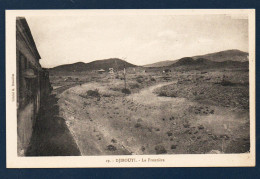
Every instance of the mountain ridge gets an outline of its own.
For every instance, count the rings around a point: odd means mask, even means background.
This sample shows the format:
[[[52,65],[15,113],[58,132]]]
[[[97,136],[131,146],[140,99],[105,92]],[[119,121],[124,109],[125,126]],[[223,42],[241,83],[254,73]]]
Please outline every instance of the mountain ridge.
[[[235,49],[230,49],[232,50],[227,50],[211,53],[206,54],[202,55],[198,55],[190,57],[189,58],[195,59],[206,59],[216,62],[233,61],[244,62],[248,61],[248,53]],[[154,63],[150,64],[144,65],[144,67],[164,67],[171,66],[176,63],[180,60],[189,57],[184,57],[176,60],[167,60]]]
[[[241,63],[246,62],[248,62],[248,54],[249,53],[238,50],[231,49],[233,50],[228,50],[201,55],[194,56],[190,57],[184,57],[173,61],[169,60],[162,61],[142,66],[143,67],[149,67],[147,68],[154,67],[154,68],[161,67],[168,67],[189,66],[196,66],[200,65],[205,67],[206,66],[214,66],[214,65],[218,66],[222,64],[225,65],[229,65],[241,62]],[[47,69],[50,71],[66,71],[71,72],[76,71],[78,72],[96,70],[103,69],[107,71],[110,69],[108,68],[113,68],[116,70],[123,70],[125,66],[126,68],[133,67],[138,67],[138,66],[127,62],[121,59],[117,58],[108,58],[110,59],[105,59],[97,60],[87,63],[82,62],[78,62],[71,64],[66,64],[58,66],[51,68]]]
[[[113,68],[117,70],[122,70],[125,66],[126,68],[131,67],[136,67],[136,65],[129,63],[121,59],[117,58],[110,58],[108,59],[97,60],[87,63],[82,62],[78,62],[71,64],[66,64],[58,66],[51,68],[49,68],[49,71],[70,71],[68,72],[76,71],[80,72],[83,71],[98,70],[100,69],[109,70],[109,68]]]

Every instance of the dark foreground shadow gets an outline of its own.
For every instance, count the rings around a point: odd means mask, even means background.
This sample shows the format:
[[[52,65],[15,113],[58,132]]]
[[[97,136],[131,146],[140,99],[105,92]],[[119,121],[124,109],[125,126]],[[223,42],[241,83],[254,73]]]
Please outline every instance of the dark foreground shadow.
[[[46,99],[45,98],[41,106],[38,117],[35,123],[31,140],[30,144],[26,152],[26,156],[79,156],[80,152],[66,124],[64,119],[58,116],[59,114],[59,107],[57,104],[57,99],[55,95],[51,95]]]

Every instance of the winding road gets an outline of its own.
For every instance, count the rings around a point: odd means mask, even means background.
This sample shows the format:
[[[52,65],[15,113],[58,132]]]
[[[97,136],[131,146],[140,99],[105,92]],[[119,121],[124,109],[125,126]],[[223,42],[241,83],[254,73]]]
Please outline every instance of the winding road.
[[[229,110],[214,106],[207,106],[190,101],[184,98],[179,98],[159,97],[153,93],[154,89],[171,84],[176,82],[170,82],[168,83],[161,83],[144,89],[137,93],[126,96],[119,95],[103,96],[102,95],[111,91],[106,86],[98,83],[88,83],[83,85],[70,88],[60,94],[58,104],[60,107],[60,115],[64,118],[69,129],[78,146],[82,155],[118,155],[141,154],[202,153],[207,153],[214,149],[223,152],[229,152],[231,143],[245,136],[234,136],[232,132],[242,130],[247,121],[247,114],[237,114]],[[208,109],[215,110],[214,114],[200,115],[194,113],[194,108]],[[98,89],[102,97],[100,98],[90,97],[86,97],[86,91],[92,89]],[[223,141],[226,135],[228,139]]]

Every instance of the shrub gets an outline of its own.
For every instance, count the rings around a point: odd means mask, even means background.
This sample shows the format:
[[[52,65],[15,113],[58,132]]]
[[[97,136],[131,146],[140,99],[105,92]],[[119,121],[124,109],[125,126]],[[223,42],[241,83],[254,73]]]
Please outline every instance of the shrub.
[[[172,136],[172,132],[168,131],[167,134],[168,136]]]
[[[176,149],[177,145],[171,145],[171,149]]]
[[[141,124],[140,123],[136,123],[135,126],[135,128],[137,128],[141,127]]]
[[[116,147],[112,145],[108,145],[107,148],[107,150],[112,151],[114,151],[118,149]]]
[[[143,79],[139,78],[138,78],[135,80],[139,83],[142,83],[143,81]]]
[[[146,151],[145,150],[145,147],[143,145],[141,148],[142,152]]]
[[[155,147],[156,154],[166,154],[167,152],[165,148],[163,147],[165,146],[159,145]]]
[[[111,97],[111,95],[109,94],[104,94],[101,96],[106,97]]]
[[[125,88],[123,88],[122,91],[122,93],[127,94],[131,94],[131,91],[129,89]]]
[[[100,95],[98,89],[94,89],[96,90],[88,90],[87,93],[88,96],[96,97],[100,97]]]
[[[140,86],[140,85],[136,83],[134,84],[130,84],[130,88],[133,89],[141,87]]]
[[[122,89],[117,87],[113,87],[109,89],[115,91],[120,91]]]
[[[222,80],[220,84],[223,86],[233,86],[235,84],[230,81],[223,79],[225,80]]]
[[[184,128],[189,128],[190,126],[190,124],[186,123],[184,124],[183,125]]]
[[[176,98],[178,96],[176,94],[172,93],[171,92],[170,97],[172,97]]]
[[[163,79],[163,80],[168,81],[172,78],[168,76],[164,76]]]
[[[117,140],[116,139],[112,139],[111,142],[113,143],[117,143]]]
[[[156,81],[156,79],[152,77],[151,80],[152,81]]]
[[[142,83],[144,81],[143,76],[139,75],[140,76],[137,76],[136,80],[138,83]]]
[[[158,95],[161,96],[167,96],[167,95],[166,91],[160,91]]]

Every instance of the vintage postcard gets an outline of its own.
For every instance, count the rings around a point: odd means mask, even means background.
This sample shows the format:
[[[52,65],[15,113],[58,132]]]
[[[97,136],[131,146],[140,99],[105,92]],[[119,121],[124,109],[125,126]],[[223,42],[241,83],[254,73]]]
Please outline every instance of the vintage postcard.
[[[6,100],[7,168],[53,168],[76,167],[209,167],[255,166],[255,9],[231,9],[149,10],[6,10]]]

